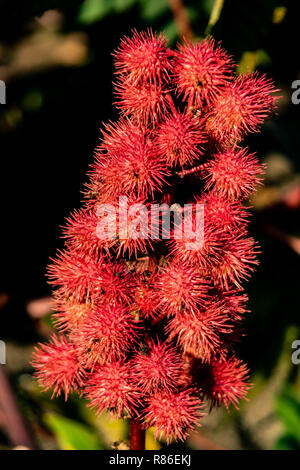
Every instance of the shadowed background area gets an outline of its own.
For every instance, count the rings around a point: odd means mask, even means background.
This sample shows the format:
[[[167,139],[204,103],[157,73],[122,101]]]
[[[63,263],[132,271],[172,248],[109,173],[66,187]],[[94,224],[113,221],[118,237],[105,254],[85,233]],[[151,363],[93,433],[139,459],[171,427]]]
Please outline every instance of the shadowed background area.
[[[86,174],[99,138],[101,123],[117,117],[111,104],[114,99],[112,81],[113,63],[111,53],[118,45],[121,36],[130,34],[131,28],[164,31],[173,46],[182,35],[201,38],[209,31],[233,55],[242,73],[256,69],[273,77],[282,97],[277,114],[263,126],[262,132],[247,139],[247,144],[267,165],[265,185],[252,199],[253,213],[251,230],[261,246],[260,265],[247,288],[251,312],[245,322],[245,337],[239,348],[239,355],[250,364],[253,385],[248,402],[242,403],[240,410],[216,410],[203,420],[204,427],[193,433],[185,445],[197,449],[245,449],[300,448],[300,366],[292,363],[292,343],[300,337],[299,293],[300,213],[300,182],[299,153],[300,105],[292,104],[292,82],[300,78],[300,61],[296,51],[299,12],[297,2],[280,0],[184,0],[72,0],[16,1],[0,0],[0,79],[6,83],[6,104],[0,104],[2,232],[0,279],[0,340],[5,341],[7,363],[0,371],[0,448],[8,449],[20,445],[45,449],[100,449],[126,446],[128,431],[126,423],[111,421],[105,416],[97,419],[86,408],[83,400],[74,397],[66,404],[61,398],[50,401],[51,393],[42,394],[33,377],[29,363],[33,345],[51,334],[50,299],[51,291],[45,276],[47,263],[64,242],[59,238],[64,219],[80,202]],[[160,448],[164,443],[155,443],[149,430],[146,445],[150,448]]]

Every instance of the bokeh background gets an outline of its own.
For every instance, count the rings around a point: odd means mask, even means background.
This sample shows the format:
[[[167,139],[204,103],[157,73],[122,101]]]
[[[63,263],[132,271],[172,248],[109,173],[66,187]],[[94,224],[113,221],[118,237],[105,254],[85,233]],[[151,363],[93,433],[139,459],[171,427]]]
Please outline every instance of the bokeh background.
[[[300,106],[292,103],[292,82],[300,78],[300,58],[298,50],[299,2],[279,0],[44,0],[12,1],[0,0],[0,79],[6,82],[6,104],[0,105],[1,173],[0,318],[0,339],[6,343],[7,364],[0,369],[0,449],[10,449],[20,445],[43,449],[109,449],[113,445],[125,449],[128,436],[127,422],[111,421],[105,416],[97,420],[81,400],[75,397],[66,403],[61,399],[50,400],[52,394],[42,393],[32,376],[30,358],[34,344],[49,337],[52,329],[50,314],[51,292],[45,276],[47,263],[63,243],[59,238],[64,219],[80,202],[86,173],[99,137],[101,122],[114,118],[112,83],[113,63],[111,53],[118,45],[120,37],[130,33],[131,28],[165,31],[171,45],[175,45],[187,26],[199,39],[209,32],[235,57],[241,72],[257,69],[273,77],[281,96],[278,113],[263,126],[262,133],[248,138],[247,143],[267,165],[265,185],[252,200],[253,212],[251,231],[261,245],[260,265],[248,287],[251,313],[245,321],[246,336],[239,348],[239,355],[250,364],[252,385],[248,402],[242,402],[239,410],[216,410],[203,420],[203,427],[193,433],[184,446],[195,449],[300,449],[300,366],[292,363],[292,342],[300,338],[299,281],[300,228],[299,222],[300,204]],[[161,448],[165,443],[154,443],[151,431],[147,435],[147,448]],[[189,22],[182,25],[179,7],[184,7]]]

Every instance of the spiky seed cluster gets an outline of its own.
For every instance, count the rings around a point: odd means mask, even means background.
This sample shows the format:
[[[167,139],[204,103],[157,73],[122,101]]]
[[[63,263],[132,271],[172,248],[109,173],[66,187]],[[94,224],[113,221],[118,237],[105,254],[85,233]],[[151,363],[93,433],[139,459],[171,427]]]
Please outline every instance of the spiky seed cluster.
[[[144,427],[155,426],[157,436],[169,441],[185,438],[201,417],[205,399],[213,406],[237,404],[246,394],[249,387],[247,367],[235,356],[234,349],[241,336],[241,323],[246,312],[247,297],[241,284],[250,277],[256,263],[257,245],[247,232],[249,213],[243,204],[260,182],[263,168],[255,155],[242,147],[241,140],[248,132],[257,132],[264,119],[274,110],[273,82],[256,74],[235,77],[233,60],[211,38],[194,44],[186,42],[175,52],[167,48],[165,38],[150,31],[138,34],[135,30],[132,37],[123,39],[115,55],[117,83],[116,88],[121,116],[118,122],[106,124],[90,173],[83,207],[68,219],[64,232],[66,244],[49,269],[56,307],[55,322],[61,333],[36,349],[33,362],[40,382],[45,389],[52,388],[54,395],[78,390],[86,396],[96,413],[108,411],[118,417],[131,417],[140,421]],[[184,232],[182,238],[175,237],[179,222],[175,222],[169,238],[159,219],[151,233],[144,225],[137,234],[136,215],[129,214],[126,231],[119,228],[123,208],[118,198],[126,195],[128,207],[137,202],[150,212],[159,203],[163,213],[174,203],[189,203],[191,215],[197,215],[198,202],[205,208],[204,239],[191,247]],[[100,203],[114,209],[107,213],[98,211]],[[105,230],[99,238],[104,222]]]

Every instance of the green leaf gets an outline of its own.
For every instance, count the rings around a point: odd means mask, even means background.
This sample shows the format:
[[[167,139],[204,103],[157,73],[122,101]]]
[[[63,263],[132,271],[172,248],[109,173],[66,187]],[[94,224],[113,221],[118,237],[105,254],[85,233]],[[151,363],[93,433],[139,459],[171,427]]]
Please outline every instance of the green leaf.
[[[276,403],[276,407],[277,413],[281,419],[286,429],[288,435],[292,435],[300,444],[300,404],[293,395],[291,391],[287,390],[281,395],[277,398]]]
[[[283,435],[279,437],[275,445],[275,450],[299,450],[300,448],[300,443],[295,439],[293,435],[287,434],[283,434]]]
[[[91,24],[98,21],[102,19],[109,14],[112,10],[114,5],[112,0],[85,0],[81,6],[77,18],[80,23],[85,24]]]
[[[169,10],[169,5],[168,0],[140,0],[141,10],[141,15],[144,20],[149,21],[155,20],[157,18]]]
[[[99,438],[96,432],[83,424],[57,414],[48,414],[45,418],[48,427],[52,430],[56,437],[61,449],[66,450],[102,450],[103,446],[100,442]]]
[[[131,8],[137,0],[111,0],[111,2],[113,5],[113,9],[118,13],[120,13],[126,11],[126,10]]]
[[[211,11],[209,20],[205,33],[207,35],[209,35],[211,31],[214,26],[218,21],[220,17],[222,9],[223,9],[224,1],[225,0],[214,0],[214,3]]]
[[[176,24],[174,21],[175,20],[172,20],[166,24],[162,29],[161,31],[165,34],[166,38],[168,39],[170,43],[174,42],[178,37],[178,32]]]

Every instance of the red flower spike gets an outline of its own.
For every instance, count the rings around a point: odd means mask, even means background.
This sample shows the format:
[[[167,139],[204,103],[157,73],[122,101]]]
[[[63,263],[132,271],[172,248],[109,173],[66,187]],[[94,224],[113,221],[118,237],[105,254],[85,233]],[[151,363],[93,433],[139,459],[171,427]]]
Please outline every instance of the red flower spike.
[[[267,79],[265,75],[261,76],[256,72],[251,75],[239,75],[232,84],[228,85],[220,95],[216,97],[207,116],[207,120],[206,131],[216,140],[223,144],[238,142],[243,138],[245,134],[258,132],[261,125],[264,121],[274,110],[278,98],[274,96],[275,88],[272,80]]]
[[[163,311],[168,317],[184,310],[191,312],[195,311],[199,305],[203,304],[208,295],[209,287],[208,282],[199,271],[196,267],[191,266],[174,261],[163,267],[156,280],[156,288],[158,296],[160,300],[160,305]]]
[[[77,358],[76,349],[72,343],[68,342],[64,335],[57,336],[53,335],[49,344],[41,344],[34,350],[32,364],[36,370],[35,374],[41,386],[46,390],[53,388],[52,398],[60,395],[63,391],[66,401],[72,390],[77,391],[83,384],[85,376],[85,371]]]
[[[182,366],[181,358],[175,349],[169,345],[157,341],[157,343],[151,340],[148,345],[149,349],[149,353],[139,353],[132,358],[132,369],[133,379],[139,388],[145,393],[152,393],[161,390],[170,390],[176,388],[177,382]]]
[[[207,169],[206,180],[207,180],[206,189],[210,191],[213,187],[217,191],[223,194],[232,200],[237,199],[244,199],[253,193],[258,185],[261,184],[261,176],[264,172],[264,166],[260,164],[254,153],[249,154],[247,149],[232,149],[225,152],[217,154],[212,161]]]
[[[249,375],[249,371],[245,364],[237,358],[234,357],[226,360],[215,360],[204,369],[203,378],[203,396],[211,400],[211,407],[224,405],[228,409],[230,404],[233,404],[238,409],[238,402],[242,399],[247,400],[246,395],[251,385],[248,381]]]
[[[229,84],[233,77],[233,71],[234,65],[230,57],[211,37],[200,42],[192,43],[187,41],[182,45],[179,46],[179,50],[176,54],[174,60],[174,83],[177,88],[178,93],[182,95],[184,101],[188,101],[188,106],[197,108],[201,107],[206,103],[210,103],[222,90],[225,86]]]
[[[103,364],[106,362],[123,359],[130,350],[136,344],[140,327],[139,323],[124,305],[100,305],[99,307],[95,307],[93,313],[88,316],[79,330],[74,332],[72,338],[77,346],[79,356],[86,367],[93,367],[98,364]]]
[[[247,367],[235,357],[235,350],[244,333],[242,321],[247,309],[247,297],[242,288],[257,264],[257,244],[248,234],[248,208],[243,204],[261,182],[264,167],[253,153],[240,147],[240,142],[248,132],[257,132],[266,117],[275,110],[274,83],[257,73],[234,77],[234,64],[228,54],[210,38],[196,44],[187,41],[175,52],[167,49],[165,38],[149,30],[124,39],[115,54],[116,72],[116,92],[121,116],[117,121],[106,124],[88,176],[83,207],[69,218],[64,229],[65,246],[49,269],[56,310],[54,317],[57,328],[69,336],[54,336],[50,343],[35,350],[33,365],[44,389],[53,388],[53,395],[69,394],[73,389],[85,394],[97,414],[107,411],[115,416],[132,418],[138,427],[156,426],[156,436],[171,441],[185,438],[202,415],[202,399],[208,399],[212,406],[238,404],[250,387]],[[164,217],[170,217],[170,227]]]
[[[158,392],[148,398],[148,406],[145,410],[144,418],[147,427],[155,426],[155,439],[166,439],[168,444],[173,440],[184,440],[195,426],[200,424],[198,422],[204,414],[201,410],[203,406],[201,402],[197,397],[193,395],[194,391],[189,389],[180,391],[168,392]]]
[[[104,411],[108,411],[115,417],[129,417],[136,413],[136,410],[141,401],[141,394],[132,383],[130,369],[127,363],[118,361],[114,361],[107,364],[99,365],[90,376],[85,389],[85,393],[86,397],[90,402],[88,406],[93,408],[97,415],[101,415]]]
[[[162,34],[158,35],[150,30],[140,33],[134,30],[131,38],[126,37],[122,39],[119,49],[114,53],[115,59],[116,72],[121,78],[125,77],[129,81],[134,84],[148,82],[155,84],[161,84],[164,79],[168,79],[171,64],[170,59],[172,51],[166,47],[166,39]]]
[[[164,158],[169,166],[178,166],[182,167],[186,164],[192,164],[204,153],[203,145],[207,140],[204,133],[201,129],[199,121],[187,114],[182,114],[178,112],[174,112],[166,118],[158,129],[156,139],[157,150],[159,155]]]

